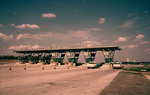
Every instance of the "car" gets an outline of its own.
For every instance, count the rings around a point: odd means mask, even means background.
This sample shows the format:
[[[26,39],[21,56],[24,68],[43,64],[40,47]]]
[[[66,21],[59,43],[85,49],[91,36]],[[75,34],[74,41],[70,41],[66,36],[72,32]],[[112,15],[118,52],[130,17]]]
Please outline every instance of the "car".
[[[90,63],[85,66],[88,68],[99,68],[100,66],[100,64],[96,63]]]
[[[112,67],[113,69],[117,69],[118,68],[123,69],[124,67],[122,63],[123,62],[117,61],[116,62],[112,62]]]

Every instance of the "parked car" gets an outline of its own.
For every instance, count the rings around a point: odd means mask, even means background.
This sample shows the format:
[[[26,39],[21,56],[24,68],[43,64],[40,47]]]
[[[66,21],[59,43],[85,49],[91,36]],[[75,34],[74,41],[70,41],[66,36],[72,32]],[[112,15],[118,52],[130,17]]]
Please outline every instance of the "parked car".
[[[122,63],[123,62],[117,61],[116,62],[112,62],[112,66],[114,70],[115,69],[118,68],[123,69],[124,67]]]
[[[85,66],[88,68],[99,68],[101,64],[97,63],[90,63]]]

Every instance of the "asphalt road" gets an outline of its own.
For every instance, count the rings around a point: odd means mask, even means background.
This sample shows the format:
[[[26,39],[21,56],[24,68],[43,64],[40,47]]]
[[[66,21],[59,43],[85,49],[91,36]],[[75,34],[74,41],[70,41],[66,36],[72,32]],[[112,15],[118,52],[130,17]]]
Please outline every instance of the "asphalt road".
[[[74,67],[69,67],[69,69],[68,70],[66,65],[62,66],[58,66],[55,70],[53,65],[48,65],[44,66],[44,70],[42,70],[42,66],[38,65],[27,65],[27,67],[25,71],[24,69],[24,65],[12,65],[12,70],[7,70],[9,69],[9,65],[0,65],[0,95],[150,95],[150,80],[146,78],[142,73],[123,71],[119,69],[108,69],[104,68],[96,69],[88,69],[84,66]],[[136,67],[132,65],[128,65],[124,67],[130,67]],[[139,66],[141,65],[136,65]]]
[[[88,69],[84,66],[76,67],[78,68],[72,67],[71,66],[68,70],[67,67],[68,66],[60,66],[55,69],[54,68],[53,66],[48,66],[50,65],[45,66],[44,70],[42,70],[42,66],[36,65],[27,65],[27,69],[25,70],[23,69],[24,65],[12,65],[12,70],[7,70],[9,69],[9,65],[5,65],[7,66],[0,66],[0,95],[98,95],[105,87],[109,85],[109,84],[115,77],[120,71],[121,70],[105,69]]]
[[[143,74],[135,72],[123,71],[121,71],[114,79],[110,84],[110,85],[105,88],[99,95],[150,95],[150,79],[147,79]]]

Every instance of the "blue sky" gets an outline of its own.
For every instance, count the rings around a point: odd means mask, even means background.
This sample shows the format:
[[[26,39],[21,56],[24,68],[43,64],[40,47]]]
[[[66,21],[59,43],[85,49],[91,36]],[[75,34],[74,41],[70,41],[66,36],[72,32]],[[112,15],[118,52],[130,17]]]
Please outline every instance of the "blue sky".
[[[11,51],[15,49],[36,48],[60,47],[77,46],[85,46],[89,47],[96,46],[109,46],[116,45],[122,48],[122,51],[117,51],[115,55],[115,60],[125,61],[127,57],[130,58],[130,61],[136,60],[137,61],[150,61],[149,57],[150,55],[150,5],[149,7],[150,1],[148,0],[0,0],[0,55],[16,55]],[[101,52],[98,52],[96,61],[103,61],[103,56]]]

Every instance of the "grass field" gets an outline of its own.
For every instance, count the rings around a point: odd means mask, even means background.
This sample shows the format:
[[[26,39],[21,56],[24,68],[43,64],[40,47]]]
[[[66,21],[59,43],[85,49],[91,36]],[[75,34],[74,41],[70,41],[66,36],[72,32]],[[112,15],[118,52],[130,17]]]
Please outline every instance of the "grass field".
[[[126,68],[123,70],[131,71],[144,72],[150,72],[150,68],[148,67],[149,68],[143,67],[129,67],[131,68]]]

